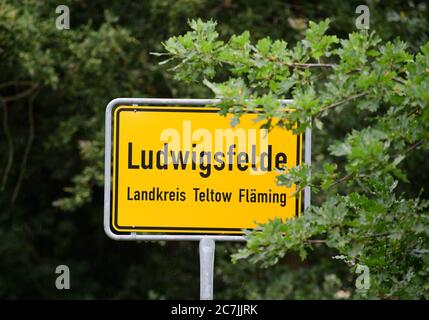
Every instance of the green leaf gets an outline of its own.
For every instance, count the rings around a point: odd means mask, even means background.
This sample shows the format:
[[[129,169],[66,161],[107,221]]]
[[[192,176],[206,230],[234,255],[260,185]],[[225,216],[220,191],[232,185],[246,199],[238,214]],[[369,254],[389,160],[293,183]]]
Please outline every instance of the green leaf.
[[[361,110],[366,110],[372,112],[373,112],[377,111],[379,107],[379,103],[377,100],[371,99],[363,99],[365,100],[360,100],[357,104],[357,108]]]

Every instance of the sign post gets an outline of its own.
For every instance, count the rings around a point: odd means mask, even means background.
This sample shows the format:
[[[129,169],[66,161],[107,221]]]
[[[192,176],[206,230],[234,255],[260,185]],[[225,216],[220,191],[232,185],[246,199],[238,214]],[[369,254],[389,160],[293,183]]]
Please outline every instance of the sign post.
[[[302,148],[305,143],[305,162],[310,164],[311,148],[310,144],[311,132],[307,129],[304,142],[301,135],[276,127],[270,131],[261,128],[257,122],[259,110],[252,110],[241,116],[239,125],[230,127],[231,115],[221,116],[216,107],[218,100],[198,99],[150,99],[122,98],[113,100],[106,107],[105,163],[104,230],[109,237],[116,240],[176,240],[199,241],[200,265],[200,296],[202,300],[213,299],[213,273],[215,241],[244,241],[243,229],[254,229],[258,225],[276,217],[284,219],[296,217],[301,213],[302,198],[294,186],[287,188],[275,185],[275,177],[281,171],[299,165],[302,160]],[[304,191],[304,209],[309,205],[310,191],[307,187]],[[285,106],[292,101],[284,100],[285,112],[289,112]]]
[[[200,300],[213,300],[213,283],[214,269],[215,247],[215,240],[208,238],[202,238],[199,243],[200,267]]]

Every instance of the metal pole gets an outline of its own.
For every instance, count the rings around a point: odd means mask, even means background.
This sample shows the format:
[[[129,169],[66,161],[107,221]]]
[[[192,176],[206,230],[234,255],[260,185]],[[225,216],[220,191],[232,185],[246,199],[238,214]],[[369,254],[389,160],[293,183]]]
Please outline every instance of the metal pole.
[[[200,269],[200,300],[213,300],[213,272],[214,268],[215,246],[215,240],[208,238],[202,238],[199,243]]]
[[[312,132],[310,128],[307,128],[305,134],[305,150],[304,161],[306,164],[311,165],[311,156],[312,136]],[[304,210],[308,208],[310,206],[311,200],[311,190],[309,186],[306,186],[304,192]]]

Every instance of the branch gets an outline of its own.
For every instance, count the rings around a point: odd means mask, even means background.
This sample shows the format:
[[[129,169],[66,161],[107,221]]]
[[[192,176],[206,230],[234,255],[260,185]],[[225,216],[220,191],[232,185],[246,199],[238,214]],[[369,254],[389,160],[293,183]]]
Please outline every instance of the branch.
[[[406,81],[401,78],[397,77],[394,77],[393,80],[394,81],[401,84],[406,84]]]
[[[326,242],[326,240],[319,240],[315,239],[317,240],[306,240],[305,242],[308,244],[325,244]]]
[[[333,68],[337,65],[333,64],[315,63],[287,63],[286,65],[291,68],[301,68],[305,69],[310,68]]]
[[[9,86],[33,86],[34,84],[34,82],[30,81],[22,81],[10,80],[12,81],[7,81],[3,83],[0,83],[0,89],[2,89]]]
[[[12,203],[15,203],[19,193],[23,179],[24,179],[25,173],[27,166],[28,159],[34,139],[34,115],[33,111],[34,111],[33,103],[37,93],[30,97],[28,104],[28,116],[29,128],[28,137],[22,161],[19,175],[11,200]]]
[[[352,176],[352,174],[348,174],[343,177],[337,180],[332,184],[328,187],[330,188],[335,186],[351,178]]]
[[[2,100],[5,102],[9,102],[18,100],[23,98],[29,95],[35,90],[38,88],[38,84],[37,83],[35,84],[29,88],[17,94],[16,95],[3,97]]]
[[[268,60],[276,62],[286,66],[290,68],[301,68],[305,69],[310,68],[333,68],[337,66],[338,65],[333,64],[319,63],[321,62],[315,63],[286,63],[272,56],[268,56],[267,58]]]
[[[3,128],[6,138],[8,146],[8,156],[7,161],[2,180],[2,182],[0,190],[4,191],[6,186],[9,174],[13,163],[14,153],[14,146],[8,123],[8,114],[7,105],[5,101],[0,96],[0,101],[2,104],[3,108]]]
[[[364,96],[367,95],[367,92],[361,92],[363,93],[356,94],[348,97],[338,102],[327,106],[321,109],[315,116],[318,117],[319,115],[325,111],[335,108],[344,104],[348,102]]]
[[[372,234],[364,236],[363,238],[375,238],[384,237],[388,236],[392,234],[391,232],[383,232],[385,233]]]
[[[405,150],[405,155],[406,155],[424,143],[427,139],[428,138],[423,138],[419,140],[410,146]]]

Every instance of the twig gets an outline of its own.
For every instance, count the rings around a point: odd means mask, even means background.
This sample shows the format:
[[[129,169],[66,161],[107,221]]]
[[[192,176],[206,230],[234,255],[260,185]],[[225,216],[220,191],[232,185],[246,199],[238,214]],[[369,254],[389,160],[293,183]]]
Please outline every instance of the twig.
[[[352,177],[352,174],[348,174],[343,177],[335,181],[329,188],[333,187],[347,180]]]
[[[393,80],[398,83],[402,84],[406,84],[406,83],[402,78],[394,77]]]
[[[9,86],[30,86],[34,85],[34,82],[28,81],[22,81],[10,80],[12,81],[7,81],[3,83],[0,83],[0,89],[2,89]]]
[[[37,82],[36,84],[35,84],[29,88],[15,95],[11,96],[7,96],[2,98],[4,102],[9,102],[18,100],[23,98],[31,94],[38,86]]]
[[[17,182],[15,186],[11,200],[12,203],[15,203],[19,193],[23,179],[24,179],[25,173],[27,166],[28,159],[34,139],[34,127],[35,129],[34,120],[34,107],[33,103],[37,93],[30,97],[28,104],[28,118],[29,128],[28,137],[24,153],[21,164],[20,171]]]
[[[277,62],[290,68],[305,68],[303,69],[310,68],[332,68],[337,67],[335,66],[337,65],[333,64],[320,63],[320,61],[317,63],[286,63],[272,56],[267,56],[268,60],[272,61]]]
[[[364,236],[363,238],[373,238],[384,237],[388,236],[392,234],[391,232],[383,232],[385,233],[372,234]]]
[[[338,102],[327,106],[321,109],[316,115],[316,117],[318,116],[325,111],[335,108],[344,104],[350,101],[364,96],[367,95],[367,92],[361,92],[363,93],[356,94],[348,97]]]
[[[305,68],[303,69],[312,68],[333,68],[337,65],[332,64],[320,63],[287,63],[286,65],[291,68]]]
[[[423,138],[419,140],[410,146],[405,150],[405,153],[406,155],[424,143],[427,138]]]
[[[305,242],[309,244],[325,244],[326,242],[326,240],[306,240]]]
[[[5,101],[0,96],[0,100],[3,107],[3,128],[6,138],[8,146],[8,157],[7,161],[2,180],[1,191],[4,191],[6,186],[9,174],[13,163],[14,153],[14,146],[8,123],[8,114],[7,105]]]

